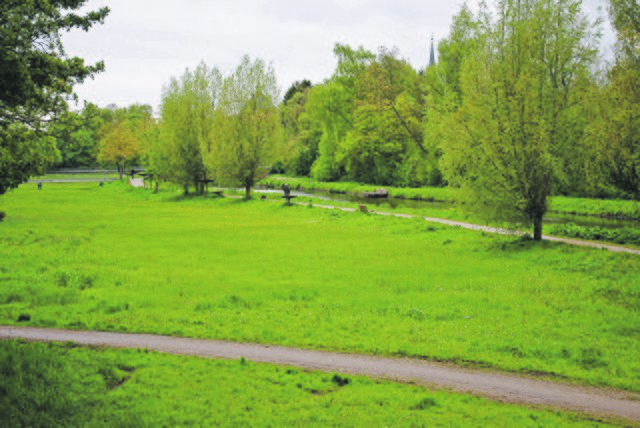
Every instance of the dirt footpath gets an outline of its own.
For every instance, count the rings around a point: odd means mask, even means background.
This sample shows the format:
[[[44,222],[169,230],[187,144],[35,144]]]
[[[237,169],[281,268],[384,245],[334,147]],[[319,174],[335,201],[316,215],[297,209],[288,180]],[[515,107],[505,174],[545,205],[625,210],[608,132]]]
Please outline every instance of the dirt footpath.
[[[406,359],[395,359],[296,349],[283,347],[138,334],[128,334],[31,328],[25,327],[0,327],[0,339],[20,338],[33,341],[72,341],[82,345],[103,346],[122,348],[144,348],[165,353],[227,359],[238,359],[242,357],[252,361],[298,367],[308,369],[368,376],[396,381],[416,383],[454,391],[474,394],[505,402],[558,408],[598,416],[606,416],[640,422],[640,394],[592,388],[572,386],[501,373],[464,369],[449,365]]]

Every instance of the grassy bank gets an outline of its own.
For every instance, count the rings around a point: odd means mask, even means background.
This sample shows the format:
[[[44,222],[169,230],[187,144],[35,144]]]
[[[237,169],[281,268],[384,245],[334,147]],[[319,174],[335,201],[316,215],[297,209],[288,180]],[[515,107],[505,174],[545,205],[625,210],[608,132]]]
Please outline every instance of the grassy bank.
[[[103,330],[144,332],[256,342],[374,354],[408,356],[480,367],[487,367],[585,383],[640,390],[640,296],[640,257],[547,243],[537,243],[428,224],[422,221],[371,216],[256,200],[185,198],[170,192],[155,194],[116,183],[101,187],[78,184],[60,184],[39,192],[29,185],[0,199],[7,218],[0,226],[0,324],[17,324],[20,318],[30,325]]]
[[[376,188],[383,187],[388,191],[390,196],[396,198],[446,202],[455,202],[455,193],[452,189],[446,188],[427,187],[423,188],[402,188],[385,186],[367,185],[351,182],[321,182],[308,178],[299,177],[295,178],[275,175],[262,179],[259,184],[269,188],[280,189],[284,183],[288,183],[292,189],[298,190],[321,191],[336,193],[353,194],[361,194],[375,191]]]
[[[241,361],[215,361],[192,357],[182,357],[152,353],[141,350],[97,350],[58,344],[30,344],[12,341],[0,342],[0,372],[3,382],[0,391],[0,426],[336,426],[541,426],[606,426],[577,416],[496,403],[469,396],[430,391],[420,387],[382,382],[364,378],[312,372]]]
[[[73,174],[69,173],[63,173],[49,174],[41,176],[32,177],[31,181],[46,180],[76,179],[119,179],[119,174],[111,172],[105,172],[103,173],[77,173]],[[125,175],[125,179],[130,177],[129,175]],[[138,174],[136,177],[141,178]]]
[[[625,219],[640,220],[640,202],[629,200],[610,200],[581,198],[559,197],[553,197],[551,201],[550,209],[555,212],[580,215],[616,218]]]
[[[568,237],[594,241],[604,241],[624,245],[632,245],[640,248],[640,230],[633,228],[625,228],[611,229],[596,227],[582,227],[571,223],[561,225],[555,225],[548,228],[548,233],[557,236],[564,236]]]
[[[573,198],[561,196],[551,197],[549,209],[553,212],[587,216],[607,217],[636,220],[640,220],[640,202],[625,200],[607,200],[583,198]],[[296,178],[274,175],[264,179],[259,183],[265,186],[278,189],[286,182],[290,185],[292,189],[341,193],[358,194],[374,191],[377,186],[348,182],[320,182],[307,178]],[[457,193],[455,189],[430,187],[420,188],[400,188],[384,186],[392,197],[403,199],[409,199],[455,203],[457,199]]]

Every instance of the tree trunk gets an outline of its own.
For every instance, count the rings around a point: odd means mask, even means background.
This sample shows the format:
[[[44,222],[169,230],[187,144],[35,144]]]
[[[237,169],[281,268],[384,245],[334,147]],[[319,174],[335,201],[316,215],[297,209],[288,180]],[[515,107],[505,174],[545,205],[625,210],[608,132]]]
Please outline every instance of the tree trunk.
[[[184,185],[184,195],[188,195],[189,193],[189,189],[188,185]]]
[[[541,241],[542,239],[542,226],[543,228],[542,216],[541,216],[534,218],[534,234],[533,239],[537,241]]]
[[[159,181],[156,181],[155,184],[155,189],[154,193],[158,193],[159,191]]]
[[[247,185],[246,187],[245,185],[245,196],[247,200],[251,198],[251,186]]]

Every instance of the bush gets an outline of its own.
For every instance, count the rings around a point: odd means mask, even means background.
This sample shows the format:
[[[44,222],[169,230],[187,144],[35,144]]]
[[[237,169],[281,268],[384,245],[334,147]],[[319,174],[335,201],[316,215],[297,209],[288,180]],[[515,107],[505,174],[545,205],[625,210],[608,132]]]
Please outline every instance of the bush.
[[[6,215],[7,214],[3,211],[0,211],[0,222],[1,222],[5,219]]]

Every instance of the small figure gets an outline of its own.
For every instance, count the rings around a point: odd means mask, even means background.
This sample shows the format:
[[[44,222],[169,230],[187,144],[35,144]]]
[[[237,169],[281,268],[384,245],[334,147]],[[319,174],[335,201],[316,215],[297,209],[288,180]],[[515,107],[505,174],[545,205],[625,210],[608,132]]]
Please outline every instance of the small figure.
[[[104,187],[104,181],[100,181],[100,182],[99,186],[102,187]]]
[[[37,185],[37,187],[39,191],[42,190],[42,182],[38,182]]]
[[[266,195],[262,195],[260,199],[262,200],[266,200],[267,199]]]
[[[285,196],[289,196],[291,192],[290,187],[288,183],[284,183],[286,184],[283,184],[282,189],[284,193]]]

